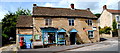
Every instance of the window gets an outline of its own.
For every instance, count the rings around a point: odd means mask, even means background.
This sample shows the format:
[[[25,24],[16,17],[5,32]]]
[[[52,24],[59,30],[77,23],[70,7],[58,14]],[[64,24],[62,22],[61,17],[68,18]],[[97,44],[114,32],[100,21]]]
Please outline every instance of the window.
[[[69,21],[69,26],[74,26],[74,19],[68,19]]]
[[[51,25],[52,23],[52,19],[45,19],[45,25]]]
[[[88,37],[90,38],[94,38],[93,31],[88,31]]]
[[[120,16],[116,16],[116,21],[120,21]]]
[[[35,35],[35,39],[38,40],[40,40],[40,35]]]
[[[120,29],[120,24],[118,24],[118,29]]]
[[[92,20],[90,19],[85,21],[87,22],[86,23],[90,26],[92,26]]]

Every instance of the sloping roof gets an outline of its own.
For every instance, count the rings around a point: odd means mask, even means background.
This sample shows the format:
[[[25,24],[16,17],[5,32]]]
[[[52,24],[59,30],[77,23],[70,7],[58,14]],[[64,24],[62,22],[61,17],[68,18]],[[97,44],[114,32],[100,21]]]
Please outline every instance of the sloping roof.
[[[22,15],[21,14],[18,18],[17,22],[16,27],[31,27],[33,22],[32,17],[33,16]]]
[[[76,17],[80,17],[93,18],[97,18],[92,12],[88,10],[84,10],[76,9],[75,10],[68,8],[55,8],[47,7],[43,7],[35,6],[37,7],[33,7],[33,16],[69,16],[73,17],[71,16]]]
[[[119,10],[107,9],[108,12],[113,13],[120,13],[120,10]]]

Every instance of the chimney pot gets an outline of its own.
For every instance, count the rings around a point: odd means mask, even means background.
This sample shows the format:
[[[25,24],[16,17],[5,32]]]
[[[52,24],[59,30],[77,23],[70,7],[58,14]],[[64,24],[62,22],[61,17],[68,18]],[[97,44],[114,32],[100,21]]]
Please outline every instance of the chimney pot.
[[[87,8],[88,11],[90,11],[90,8]]]
[[[72,2],[71,7],[73,10],[74,8],[74,4]]]
[[[107,9],[107,5],[104,5],[103,8],[103,10]]]
[[[33,4],[33,6],[37,6],[37,4]]]

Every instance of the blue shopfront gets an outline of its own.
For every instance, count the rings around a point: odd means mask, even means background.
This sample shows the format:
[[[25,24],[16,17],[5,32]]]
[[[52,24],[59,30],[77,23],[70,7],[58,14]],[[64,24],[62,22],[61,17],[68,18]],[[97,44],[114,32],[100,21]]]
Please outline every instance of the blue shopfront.
[[[65,32],[67,32],[63,29],[58,30],[58,28],[46,27],[44,28],[40,28],[42,33],[42,40],[44,45],[48,44],[46,45],[56,44],[56,45],[60,44],[65,45]]]
[[[31,48],[32,44],[31,39],[32,39],[32,35],[30,34],[31,35],[22,34],[18,34],[19,36],[19,41],[20,43],[20,38],[23,37],[24,38],[23,43],[24,41],[24,46],[23,44],[24,48]]]

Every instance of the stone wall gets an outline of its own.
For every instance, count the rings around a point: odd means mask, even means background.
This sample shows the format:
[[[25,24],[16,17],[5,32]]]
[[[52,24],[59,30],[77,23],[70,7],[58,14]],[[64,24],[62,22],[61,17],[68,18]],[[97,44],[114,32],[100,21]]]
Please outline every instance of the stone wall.
[[[100,38],[112,38],[112,34],[102,34],[101,33]]]
[[[59,29],[64,28],[67,32],[65,33],[68,33],[71,29],[75,29],[79,32],[77,32],[77,37],[79,40],[79,42],[84,43],[88,43],[95,42],[99,41],[99,33],[97,20],[93,20],[93,25],[93,26],[89,26],[88,27],[87,23],[84,21],[88,19],[79,18],[75,18],[74,22],[75,22],[74,26],[69,26],[68,19],[66,18],[57,18],[59,17],[55,18],[52,18],[52,25],[48,26],[45,26],[45,19],[42,17],[37,17],[32,19],[34,20],[33,23],[35,27],[34,28],[34,35],[37,34],[41,35],[43,33],[39,32],[41,31],[40,27],[54,27]],[[94,26],[98,28],[96,29],[98,30],[94,31],[94,38],[90,39],[88,37],[87,31],[84,31],[83,28],[85,28],[91,30],[92,30],[92,27]]]

